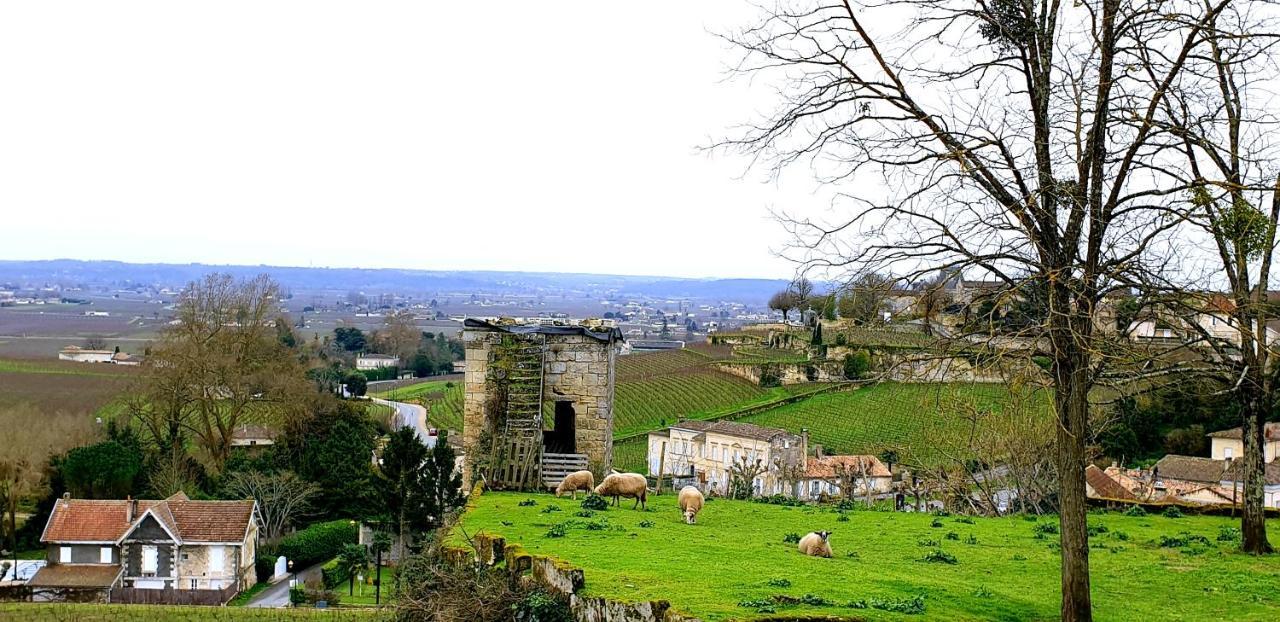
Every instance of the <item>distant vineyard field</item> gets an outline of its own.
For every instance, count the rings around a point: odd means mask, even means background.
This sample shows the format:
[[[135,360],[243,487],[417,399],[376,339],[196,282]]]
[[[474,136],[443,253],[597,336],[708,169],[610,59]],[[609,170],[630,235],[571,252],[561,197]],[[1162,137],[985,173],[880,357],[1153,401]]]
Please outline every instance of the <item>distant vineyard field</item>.
[[[787,395],[784,390],[764,389],[749,381],[729,374],[702,367],[644,379],[618,382],[615,391],[615,412],[614,435],[621,436],[661,428],[683,418],[704,419],[738,407]]]
[[[859,345],[904,348],[919,348],[928,347],[938,340],[918,330],[895,330],[884,328],[851,327],[841,330],[826,330],[823,334],[823,342],[828,345],[840,345],[842,340],[845,344],[854,346]],[[843,334],[843,340],[839,337]]]
[[[899,449],[926,460],[932,457],[932,449],[939,435],[960,434],[963,430],[951,429],[940,414],[962,408],[974,408],[997,411],[1010,399],[1010,388],[999,384],[919,384],[885,383],[846,392],[827,393],[744,418],[739,421],[765,426],[781,428],[796,432],[806,428],[810,431],[812,443],[820,443],[829,453],[848,454],[876,454],[887,449]],[[1051,413],[1048,392],[1042,391],[1032,395],[1032,400],[1048,417]]]
[[[688,349],[680,349],[621,356],[617,358],[617,381],[621,382],[668,374],[704,365],[712,359],[708,356]]]

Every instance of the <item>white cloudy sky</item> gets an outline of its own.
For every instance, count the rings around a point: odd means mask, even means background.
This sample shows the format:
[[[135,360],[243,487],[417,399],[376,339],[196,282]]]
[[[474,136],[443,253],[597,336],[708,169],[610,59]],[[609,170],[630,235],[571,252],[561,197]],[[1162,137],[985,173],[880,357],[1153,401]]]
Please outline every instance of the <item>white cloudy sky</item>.
[[[740,0],[642,2],[176,2],[8,2],[0,4],[0,230],[0,259],[69,258],[331,266],[543,270],[703,276],[788,276],[792,266],[771,254],[786,238],[768,210],[826,203],[804,178],[769,184],[757,173],[740,180],[745,161],[696,153],[696,147],[772,102],[770,85],[722,81],[732,53],[710,34],[750,21],[754,10]]]

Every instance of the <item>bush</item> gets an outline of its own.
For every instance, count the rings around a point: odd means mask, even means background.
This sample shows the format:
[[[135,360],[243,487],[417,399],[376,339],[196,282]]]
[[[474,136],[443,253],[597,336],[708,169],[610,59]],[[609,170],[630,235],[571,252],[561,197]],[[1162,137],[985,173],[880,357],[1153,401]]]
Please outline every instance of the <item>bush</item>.
[[[531,507],[537,505],[537,501],[531,498],[527,498],[517,503],[517,507]]]
[[[295,570],[337,557],[344,545],[357,543],[358,537],[357,526],[348,520],[337,520],[329,522],[318,523],[284,538],[279,545],[279,554],[294,562]]]
[[[1162,515],[1167,518],[1180,518],[1184,517],[1182,510],[1177,506],[1170,505],[1163,510]]]
[[[264,583],[270,580],[274,574],[276,556],[264,553],[260,553],[255,560],[255,575],[259,583]]]
[[[609,505],[608,501],[603,497],[598,495],[593,492],[588,494],[581,503],[581,507],[585,510],[596,511],[603,511],[608,509]]]
[[[944,537],[946,540],[950,540],[957,541],[960,539],[958,534],[955,532],[947,532]]]
[[[1038,522],[1033,527],[1033,532],[1037,539],[1043,539],[1048,535],[1055,535],[1059,533],[1059,528],[1056,523],[1048,522]]]
[[[944,526],[940,519],[935,518],[931,521],[930,526],[932,528],[940,528]]]
[[[1236,527],[1226,526],[1225,525],[1220,527],[1217,541],[1224,542],[1237,542],[1241,540],[1242,536],[1240,528]]]
[[[574,514],[574,516],[584,518],[590,518],[594,516],[595,512],[591,510],[580,510]]]
[[[558,523],[549,528],[544,537],[551,538],[559,538],[567,535],[567,525],[564,523]]]
[[[549,513],[558,512],[562,510],[559,506],[552,504],[553,505],[548,505],[544,507],[541,511],[541,513]]]
[[[324,564],[321,568],[321,575],[323,584],[326,589],[331,589],[344,584],[349,580],[351,576],[347,569],[343,567],[338,558],[334,558]]]
[[[1196,534],[1191,534],[1187,532],[1182,532],[1176,536],[1160,535],[1158,542],[1158,546],[1162,548],[1180,548],[1196,544],[1207,546],[1211,544],[1207,537]]]
[[[515,607],[514,622],[572,622],[573,618],[568,602],[564,599],[551,594],[540,589],[536,589],[524,597]]]
[[[782,539],[783,543],[788,543],[792,544],[799,543],[801,538],[799,534],[794,532],[786,533]]]
[[[1132,517],[1142,517],[1147,516],[1147,512],[1142,506],[1138,505],[1131,505],[1124,511],[1124,515]]]
[[[843,362],[843,372],[846,379],[853,380],[860,379],[866,376],[871,367],[871,361],[870,354],[865,350],[859,350],[846,356]]]
[[[942,563],[952,565],[958,564],[958,561],[955,556],[940,549],[936,549],[926,554],[921,561],[933,563]]]
[[[918,595],[911,598],[905,599],[878,599],[874,598],[869,601],[870,607],[880,610],[911,615],[922,614],[925,612],[924,596]]]
[[[838,516],[836,520],[838,521],[836,522],[847,522],[850,520],[848,515],[842,512]]]

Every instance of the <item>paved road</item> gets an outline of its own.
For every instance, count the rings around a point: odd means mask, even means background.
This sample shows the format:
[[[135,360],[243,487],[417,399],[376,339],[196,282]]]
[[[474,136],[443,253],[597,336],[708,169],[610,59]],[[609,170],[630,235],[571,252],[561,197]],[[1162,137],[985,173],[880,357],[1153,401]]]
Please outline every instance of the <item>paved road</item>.
[[[290,578],[286,578],[256,594],[245,607],[272,608],[286,607],[290,605],[289,596]],[[320,578],[322,564],[317,564],[297,572],[298,583],[305,583],[306,579]]]
[[[422,442],[429,447],[434,447],[437,437],[429,435],[427,424],[427,409],[419,405],[392,401],[379,398],[371,398],[373,402],[393,407],[397,412],[396,420],[404,427],[413,427]]]

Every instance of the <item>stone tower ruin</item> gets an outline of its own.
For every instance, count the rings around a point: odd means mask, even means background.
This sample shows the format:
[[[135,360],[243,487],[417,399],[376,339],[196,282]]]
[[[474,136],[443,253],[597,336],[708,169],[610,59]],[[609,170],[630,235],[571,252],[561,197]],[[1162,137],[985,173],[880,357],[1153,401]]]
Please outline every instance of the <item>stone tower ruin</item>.
[[[463,475],[466,486],[482,479],[489,487],[526,489],[557,485],[565,473],[585,468],[591,470],[599,479],[612,468],[613,406],[616,358],[623,339],[619,329],[592,324],[556,325],[522,323],[512,320],[487,321],[467,319],[463,333],[466,355],[463,443],[465,453]]]

